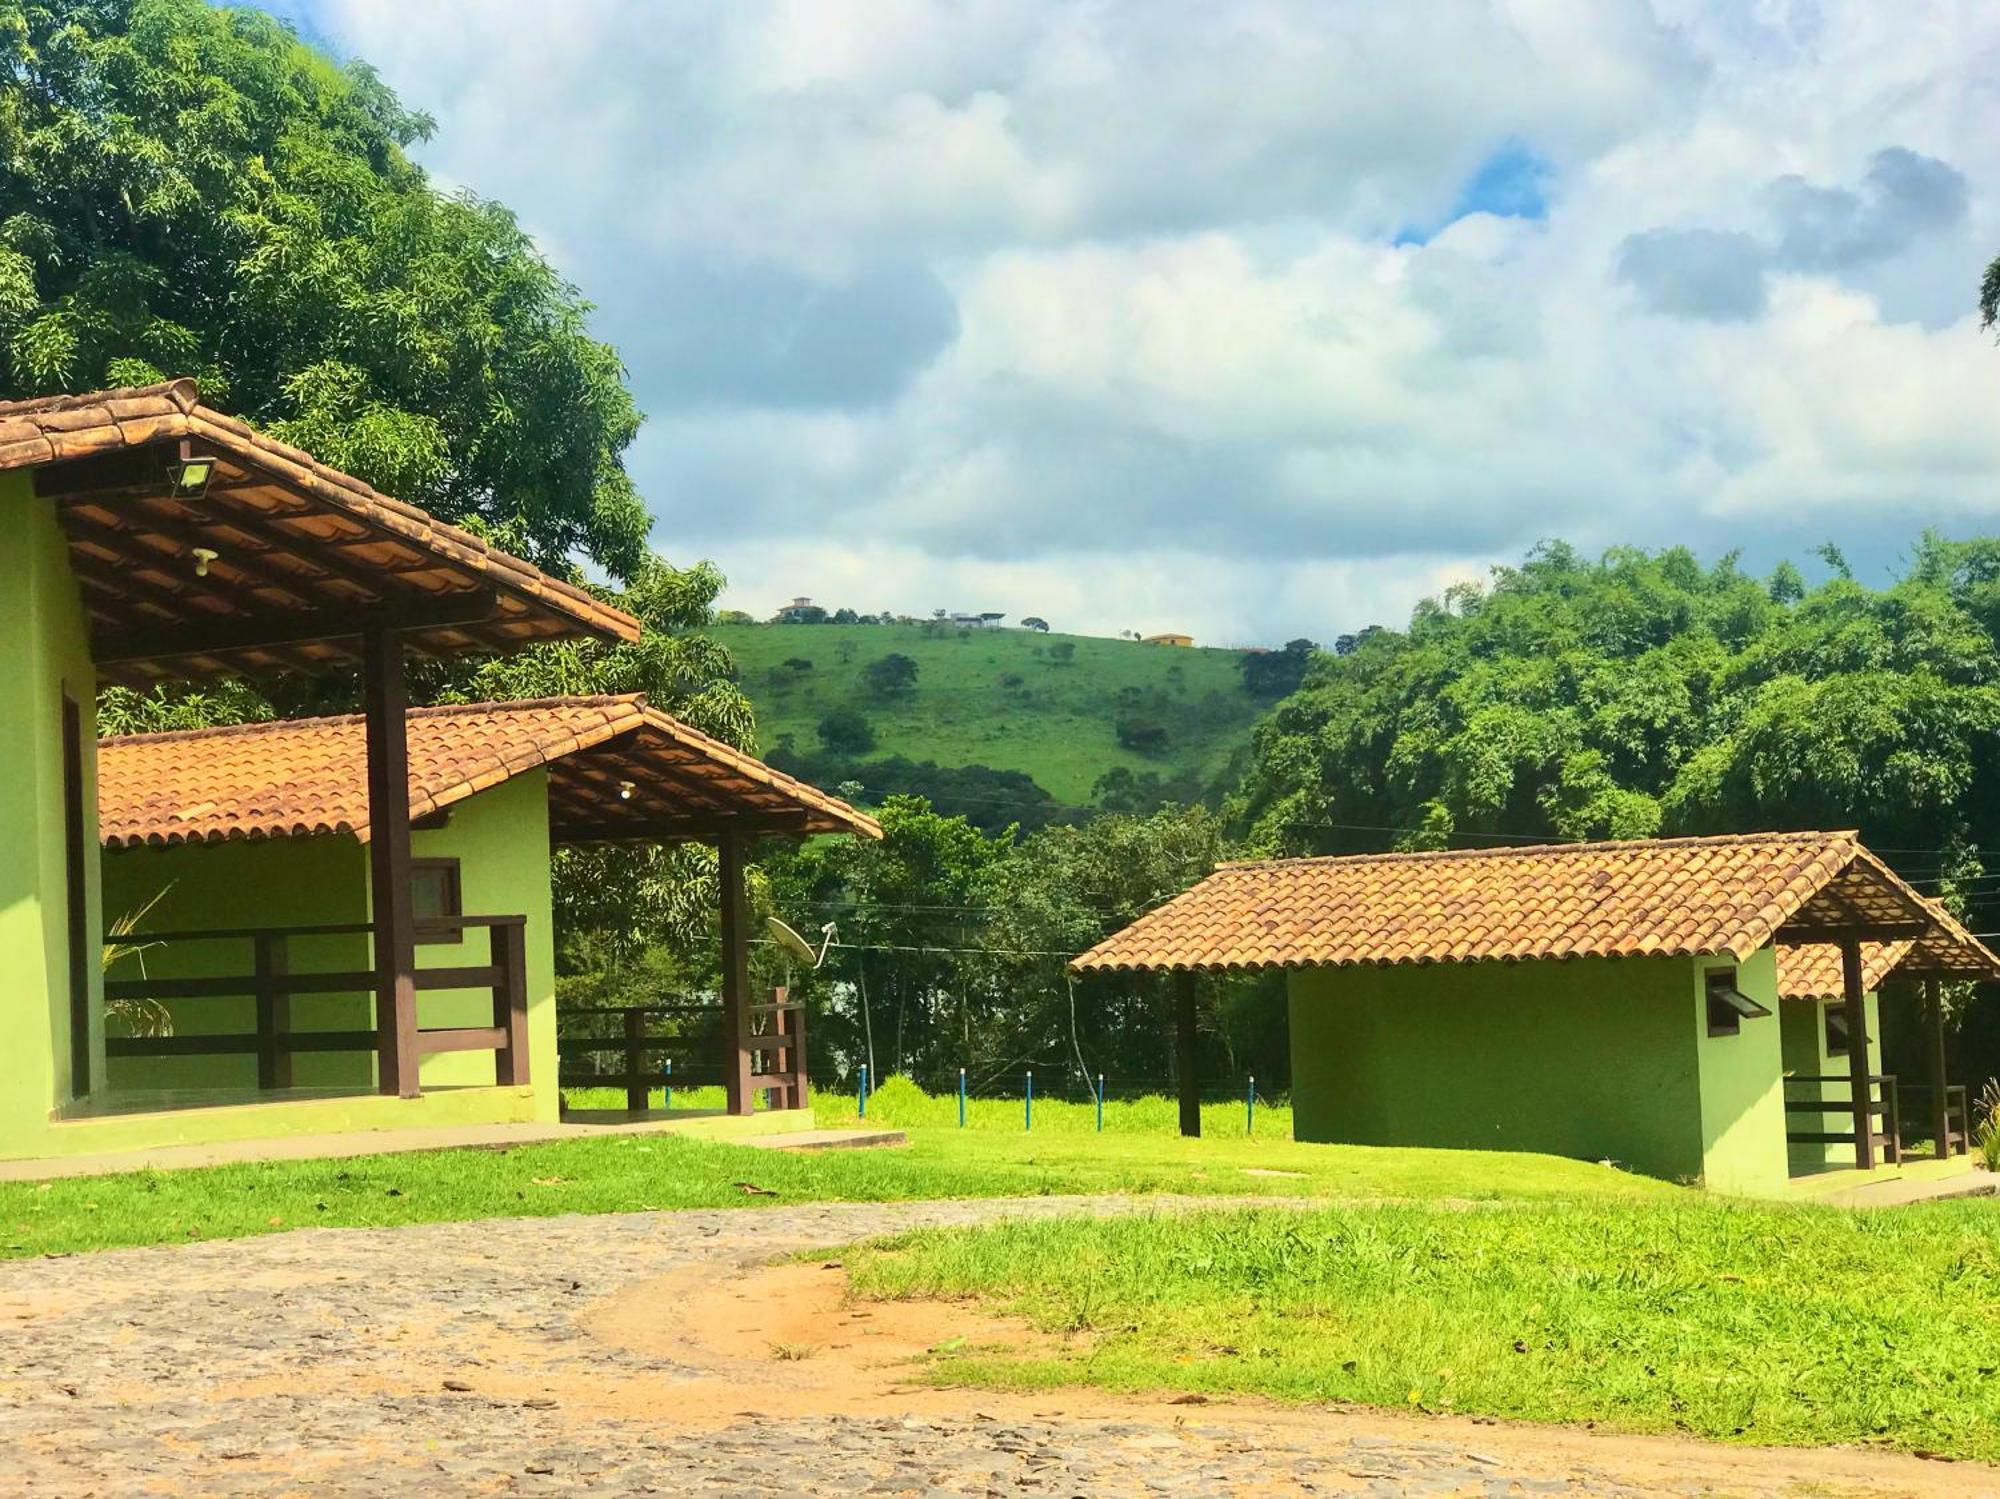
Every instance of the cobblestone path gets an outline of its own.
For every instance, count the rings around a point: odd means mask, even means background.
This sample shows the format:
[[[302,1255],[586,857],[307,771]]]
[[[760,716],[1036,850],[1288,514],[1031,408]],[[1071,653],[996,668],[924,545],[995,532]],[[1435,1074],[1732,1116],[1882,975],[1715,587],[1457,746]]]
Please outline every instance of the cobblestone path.
[[[735,1352],[671,1336],[677,1315],[772,1257],[915,1225],[982,1222],[1001,1215],[1151,1209],[1161,1200],[1041,1199],[524,1219],[373,1230],[305,1230],[258,1238],[0,1264],[0,1492],[50,1496],[312,1494],[1102,1495],[1119,1494],[1884,1494],[2000,1492],[1989,1470],[1858,1453],[1786,1453],[1393,1415],[1079,1394],[1015,1396],[876,1387],[809,1391],[749,1328]],[[652,1308],[627,1338],[618,1323],[634,1305]]]

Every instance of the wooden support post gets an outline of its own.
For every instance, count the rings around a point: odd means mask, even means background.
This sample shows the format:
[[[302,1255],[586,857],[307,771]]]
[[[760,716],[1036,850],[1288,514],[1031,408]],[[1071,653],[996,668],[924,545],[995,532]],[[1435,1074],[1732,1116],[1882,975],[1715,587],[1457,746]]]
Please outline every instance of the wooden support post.
[[[1183,1137],[1197,1138],[1202,1134],[1198,1078],[1196,1074],[1196,974],[1182,969],[1172,975],[1175,1011],[1175,1044],[1180,1132]]]
[[[1940,980],[1933,975],[1924,980],[1923,991],[1929,1029],[1929,1079],[1931,1092],[1932,1120],[1938,1160],[1947,1159],[1951,1153],[1951,1130],[1946,1068],[1946,1042]]]
[[[625,1047],[624,1062],[627,1112],[644,1113],[648,1107],[650,1088],[644,1074],[646,1017],[642,1010],[635,1007],[626,1009],[623,1019]]]
[[[789,1017],[789,1029],[792,1043],[789,1054],[792,1079],[790,1091],[790,1106],[796,1110],[810,1107],[805,1009],[802,1004],[796,1010],[778,1012]],[[788,1000],[788,989],[780,988],[774,991],[774,998],[781,1004]]]
[[[718,840],[720,903],[721,967],[725,1056],[724,1079],[728,1113],[746,1116],[754,1111],[754,1094],[751,1087],[751,1053],[747,1043],[749,1023],[748,921],[745,852],[741,835],[730,831]]]
[[[363,635],[363,677],[370,839],[370,863],[378,1056],[378,1088],[382,1093],[414,1098],[419,1094],[414,922],[412,901],[407,736],[407,692],[401,639],[391,626],[373,624]]]
[[[1844,1012],[1848,1030],[1848,1054],[1856,1164],[1862,1170],[1874,1169],[1875,1159],[1871,1072],[1861,947],[1859,939],[1850,937],[1840,941],[1843,982]]]
[[[253,952],[258,1053],[258,1087],[265,1091],[292,1087],[292,1052],[280,1044],[290,1029],[290,995],[278,986],[290,969],[287,940],[283,931],[262,931],[253,938]]]
[[[493,1027],[503,1033],[507,1043],[495,1051],[496,1086],[522,1086],[531,1082],[527,1017],[527,968],[524,920],[509,920],[489,928],[489,960],[497,975],[493,991]]]

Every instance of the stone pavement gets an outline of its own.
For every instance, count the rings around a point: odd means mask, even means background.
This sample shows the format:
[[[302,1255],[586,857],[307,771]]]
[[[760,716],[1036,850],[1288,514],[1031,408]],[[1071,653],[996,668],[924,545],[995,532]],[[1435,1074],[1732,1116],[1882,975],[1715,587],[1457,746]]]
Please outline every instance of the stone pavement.
[[[734,1361],[672,1334],[704,1274],[717,1291],[773,1257],[918,1225],[972,1223],[1006,1215],[1172,1209],[1164,1200],[1052,1199],[891,1205],[847,1204],[285,1232],[264,1237],[0,1264],[0,1492],[80,1498],[134,1495],[813,1495],[1406,1494],[1535,1495],[1997,1492],[1990,1470],[1857,1453],[1791,1453],[1350,1411],[1043,1392],[1023,1397],[883,1388],[852,1400],[796,1399],[752,1327]],[[606,1336],[602,1319],[639,1304],[656,1325],[647,1337]],[[683,1290],[651,1298],[655,1281]]]

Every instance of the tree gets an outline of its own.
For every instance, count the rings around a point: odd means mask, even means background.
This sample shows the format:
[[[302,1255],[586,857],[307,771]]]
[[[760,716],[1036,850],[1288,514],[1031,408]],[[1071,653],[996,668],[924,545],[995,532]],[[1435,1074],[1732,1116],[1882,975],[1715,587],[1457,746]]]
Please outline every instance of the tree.
[[[861,675],[864,685],[878,698],[895,698],[908,696],[915,689],[919,672],[917,662],[902,653],[890,653],[870,663],[863,668]]]
[[[1050,627],[1047,621],[1037,616],[1028,616],[1021,620],[1022,628],[1042,633],[1047,633]]]
[[[817,726],[817,735],[823,747],[831,753],[847,756],[864,754],[875,748],[876,738],[872,726],[863,714],[850,706],[836,709],[822,718]]]
[[[196,375],[209,400],[408,501],[489,535],[563,574],[580,553],[627,582],[641,569],[648,518],[622,463],[639,423],[616,353],[587,334],[587,304],[550,269],[507,210],[467,193],[440,194],[405,153],[434,123],[401,103],[364,63],[340,68],[262,11],[183,0],[99,0],[57,5],[5,1],[0,14],[0,391],[12,397]]]
[[[1260,850],[1304,853],[1529,838],[1619,837],[1780,827],[1859,827],[1870,843],[1896,852],[1927,891],[1969,891],[2000,831],[2000,542],[1922,539],[1904,579],[1876,591],[1839,572],[1809,591],[1783,570],[1766,581],[1743,574],[1730,557],[1704,567],[1688,551],[1617,549],[1592,562],[1559,545],[1543,546],[1481,588],[1463,588],[1418,606],[1407,629],[1361,638],[1350,655],[1316,657],[1301,690],[1278,705],[1256,733],[1251,768],[1229,810]],[[1992,894],[1968,892],[1971,909],[1992,909]]]
[[[1050,644],[1048,648],[1048,657],[1052,664],[1066,666],[1073,664],[1076,652],[1075,641],[1059,640]]]
[[[1311,640],[1301,638],[1290,641],[1281,651],[1254,651],[1242,657],[1239,667],[1244,689],[1255,697],[1275,700],[1297,690],[1301,684],[1318,645]],[[1351,654],[1353,637],[1341,637],[1350,642],[1349,649],[1338,654]]]

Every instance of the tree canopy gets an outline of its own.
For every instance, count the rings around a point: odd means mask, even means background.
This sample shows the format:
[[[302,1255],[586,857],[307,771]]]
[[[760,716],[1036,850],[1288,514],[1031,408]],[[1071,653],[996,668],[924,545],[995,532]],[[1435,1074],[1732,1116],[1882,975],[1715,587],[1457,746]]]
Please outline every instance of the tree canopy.
[[[1855,826],[1931,890],[1962,888],[2000,835],[2000,541],[1949,542],[1925,536],[1901,578],[1879,590],[1861,585],[1830,555],[1831,577],[1812,588],[1790,564],[1759,580],[1728,557],[1704,567],[1688,551],[1616,549],[1592,562],[1560,543],[1540,546],[1519,566],[1497,569],[1488,587],[1462,586],[1418,607],[1407,630],[1371,630],[1346,655],[1318,655],[1302,688],[1259,726],[1252,765],[1231,810],[1256,847],[1289,852],[1444,846],[1496,839],[1618,837],[1778,828]]]
[[[0,392],[14,397],[197,376],[207,399],[416,505],[489,531],[536,562],[563,569],[580,553],[622,581],[639,572],[648,520],[621,461],[639,423],[616,353],[586,332],[587,303],[544,262],[508,210],[467,193],[440,194],[404,153],[433,129],[362,64],[335,65],[262,11],[183,0],[0,0]]]

